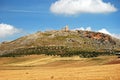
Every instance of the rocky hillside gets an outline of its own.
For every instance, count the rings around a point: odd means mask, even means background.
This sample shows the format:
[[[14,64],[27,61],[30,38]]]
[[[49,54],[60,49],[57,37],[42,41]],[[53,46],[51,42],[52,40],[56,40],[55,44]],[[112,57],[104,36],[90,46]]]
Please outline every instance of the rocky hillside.
[[[70,49],[74,48],[81,51],[94,52],[105,52],[103,51],[111,52],[120,51],[120,40],[114,38],[109,35],[97,32],[88,31],[76,30],[78,31],[60,30],[56,30],[51,31],[39,32],[32,34],[28,35],[17,39],[13,41],[7,42],[2,42],[0,45],[0,53],[1,55],[6,54],[10,52],[12,52],[16,50],[23,49],[27,49],[34,48],[32,49],[39,47],[58,47],[63,46],[61,47],[72,48]]]

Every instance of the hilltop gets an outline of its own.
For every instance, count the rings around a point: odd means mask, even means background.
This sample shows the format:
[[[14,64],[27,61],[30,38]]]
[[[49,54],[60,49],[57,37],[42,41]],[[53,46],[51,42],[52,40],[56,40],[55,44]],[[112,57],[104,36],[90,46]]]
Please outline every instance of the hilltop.
[[[112,37],[109,35],[98,32],[89,31],[85,31],[79,30],[73,31],[69,30],[68,26],[67,25],[64,29],[60,30],[56,30],[41,32],[40,31],[36,32],[36,33],[21,37],[15,40],[8,42],[2,42],[0,45],[0,55],[12,54],[16,54],[18,53],[23,54],[23,52],[26,56],[27,52],[29,54],[43,52],[41,53],[40,54],[44,53],[44,51],[48,51],[50,53],[48,54],[54,53],[54,55],[59,54],[66,54],[64,53],[69,52],[76,51],[77,49],[77,53],[74,54],[78,54],[78,52],[78,51],[83,52],[106,52],[113,53],[117,51],[120,51],[120,40]],[[20,51],[22,52],[19,52]],[[36,51],[38,52],[35,52]]]

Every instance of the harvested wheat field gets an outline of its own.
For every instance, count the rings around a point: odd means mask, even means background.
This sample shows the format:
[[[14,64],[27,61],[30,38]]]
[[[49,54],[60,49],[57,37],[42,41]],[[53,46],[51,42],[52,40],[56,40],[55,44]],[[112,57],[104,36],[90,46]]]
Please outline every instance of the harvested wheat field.
[[[69,57],[63,58],[52,56],[40,56],[42,55],[38,56],[34,55],[32,56],[19,57],[13,58],[0,58],[0,80],[120,80],[120,66],[119,59],[115,56],[103,56],[95,58],[85,58],[73,57],[67,58]],[[115,63],[115,61],[117,61],[116,64]],[[111,63],[113,63],[114,61],[114,64]]]

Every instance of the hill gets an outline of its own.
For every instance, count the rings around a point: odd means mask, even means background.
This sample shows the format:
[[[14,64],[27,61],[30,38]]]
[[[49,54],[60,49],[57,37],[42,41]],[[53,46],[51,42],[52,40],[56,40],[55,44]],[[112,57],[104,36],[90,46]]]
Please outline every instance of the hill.
[[[57,30],[41,32],[40,31],[36,33],[21,37],[15,40],[8,42],[2,42],[0,45],[0,55],[3,56],[23,55],[38,54],[54,55],[67,56],[79,55],[79,53],[85,53],[93,54],[93,52],[95,56],[98,56],[99,54],[96,55],[96,53],[102,53],[100,54],[107,53],[107,54],[112,53],[119,52],[120,50],[120,40],[112,37],[109,35],[97,32],[87,31],[78,30],[74,31],[71,31],[65,28],[66,29],[61,30]],[[90,56],[94,56],[92,55],[88,55],[88,57]],[[82,54],[82,58],[83,57],[85,56]]]

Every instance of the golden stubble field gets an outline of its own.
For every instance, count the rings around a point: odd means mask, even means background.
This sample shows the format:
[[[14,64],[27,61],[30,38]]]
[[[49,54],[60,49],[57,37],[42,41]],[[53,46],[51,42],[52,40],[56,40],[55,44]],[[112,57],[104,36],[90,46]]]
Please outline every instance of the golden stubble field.
[[[76,57],[67,58],[63,58],[50,56],[37,56],[35,55],[33,56],[20,57],[14,58],[0,58],[0,80],[120,80],[120,59],[116,59],[118,58],[115,56],[103,56],[95,58],[90,58],[88,59]]]

